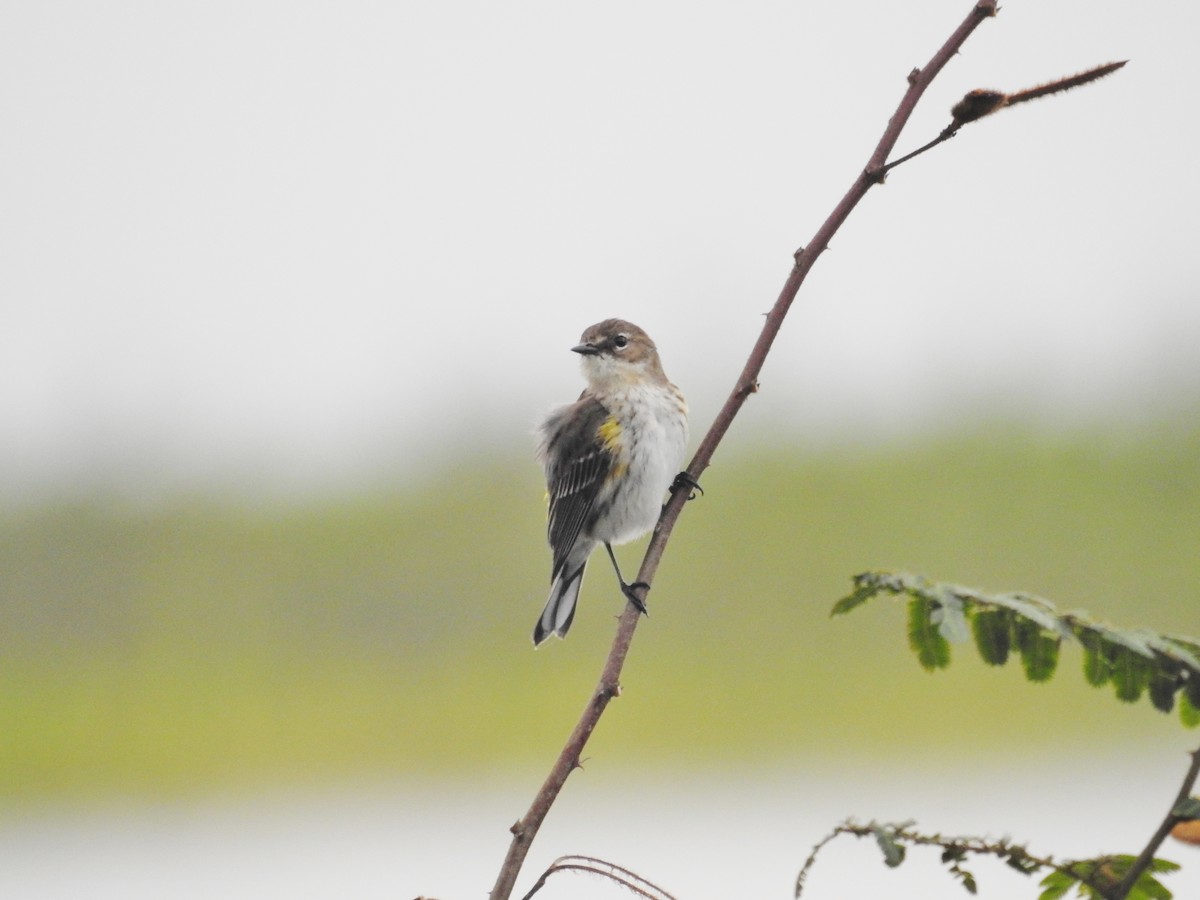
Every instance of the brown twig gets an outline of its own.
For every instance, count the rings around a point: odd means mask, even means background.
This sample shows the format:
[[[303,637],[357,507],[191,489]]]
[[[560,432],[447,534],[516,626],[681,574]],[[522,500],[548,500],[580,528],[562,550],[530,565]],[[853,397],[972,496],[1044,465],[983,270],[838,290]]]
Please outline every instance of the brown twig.
[[[1175,799],[1161,824],[1125,875],[1109,896],[1114,900],[1124,900],[1141,875],[1153,861],[1156,852],[1179,819],[1176,809],[1188,799],[1200,774],[1200,747],[1191,753],[1192,760]]]
[[[956,135],[963,126],[1008,107],[1031,100],[1061,92],[1089,83],[1119,70],[1127,64],[1127,60],[1101,65],[1075,75],[1062,78],[1028,89],[1009,94],[989,89],[976,89],[967,93],[951,110],[952,121],[937,137],[915,150],[888,163],[881,171],[885,173],[918,156]]]
[[[644,900],[676,900],[672,895],[628,869],[607,861],[592,857],[575,855],[568,855],[555,860],[521,900],[530,900],[545,884],[550,876],[562,872],[573,871],[596,875],[614,882]]]
[[[1098,66],[1078,74],[1062,78],[1028,89],[1009,94],[1004,105],[1009,106],[1068,90],[1086,84],[1117,71],[1126,65],[1129,60],[1124,60]]]
[[[922,95],[939,72],[983,21],[997,14],[997,0],[977,0],[964,20],[924,66],[909,74],[908,87],[865,167],[806,247],[795,252],[793,266],[732,391],[703,439],[686,471],[697,482],[746,399],[757,390],[758,376],[786,315],[805,278],[847,217],[871,188],[882,182],[888,157]],[[578,766],[582,750],[611,699],[620,693],[619,676],[641,613],[629,603],[619,620],[618,629],[597,686],[576,725],[525,815],[511,827],[512,840],[491,895],[491,900],[508,900],[531,843],[571,772]],[[690,493],[686,490],[675,491],[662,511],[636,580],[651,584],[675,524]]]

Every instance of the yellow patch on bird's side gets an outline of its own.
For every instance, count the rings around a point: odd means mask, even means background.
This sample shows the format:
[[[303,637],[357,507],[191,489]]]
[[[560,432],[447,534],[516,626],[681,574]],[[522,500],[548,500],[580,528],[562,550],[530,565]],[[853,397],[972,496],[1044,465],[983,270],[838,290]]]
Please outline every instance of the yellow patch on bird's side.
[[[611,453],[618,453],[621,449],[620,444],[622,429],[620,422],[613,417],[609,417],[597,428],[597,434],[605,449]]]

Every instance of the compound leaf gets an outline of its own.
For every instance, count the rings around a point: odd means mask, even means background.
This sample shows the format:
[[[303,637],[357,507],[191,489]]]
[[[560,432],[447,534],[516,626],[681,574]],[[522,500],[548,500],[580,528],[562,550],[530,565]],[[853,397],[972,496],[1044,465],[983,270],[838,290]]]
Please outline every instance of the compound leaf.
[[[1124,630],[1095,620],[1084,612],[1059,613],[1051,602],[1025,593],[987,594],[957,585],[931,583],[922,577],[903,573],[869,572],[855,576],[853,593],[835,603],[831,615],[843,615],[882,593],[908,597],[908,641],[922,667],[931,672],[949,666],[951,641],[964,640],[971,634],[981,658],[990,666],[1002,665],[1017,651],[1028,680],[1039,682],[1051,679],[1057,668],[1062,640],[1078,641],[1083,647],[1083,676],[1094,687],[1112,683],[1115,695],[1124,702],[1134,702],[1147,695],[1155,708],[1168,713],[1178,704],[1181,722],[1188,727],[1200,727],[1200,641],[1175,635],[1161,634],[1144,629]]]

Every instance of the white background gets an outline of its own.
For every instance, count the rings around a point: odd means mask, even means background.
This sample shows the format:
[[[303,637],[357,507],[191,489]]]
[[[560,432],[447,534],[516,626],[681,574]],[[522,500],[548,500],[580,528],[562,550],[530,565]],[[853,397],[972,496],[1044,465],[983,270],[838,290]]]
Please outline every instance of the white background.
[[[970,9],[968,1],[827,3],[737,3],[34,3],[10,5],[0,40],[0,465],[8,501],[93,489],[149,497],[181,488],[314,492],[419,474],[428,460],[490,444],[524,448],[538,416],[580,388],[569,348],[586,325],[613,314],[638,322],[658,340],[669,373],[689,394],[698,431],[725,397],[792,260],[865,162],[915,67],[926,60]],[[1016,421],[1134,423],[1193,412],[1199,391],[1196,118],[1187,99],[1200,71],[1193,45],[1200,10],[1179,0],[1144,9],[1121,2],[1006,3],[945,70],[899,144],[904,152],[938,133],[957,97],[975,86],[1014,90],[1120,58],[1131,63],[1098,84],[1001,113],[898,171],[854,213],[805,287],[739,427],[863,442],[924,426],[1000,415]]]

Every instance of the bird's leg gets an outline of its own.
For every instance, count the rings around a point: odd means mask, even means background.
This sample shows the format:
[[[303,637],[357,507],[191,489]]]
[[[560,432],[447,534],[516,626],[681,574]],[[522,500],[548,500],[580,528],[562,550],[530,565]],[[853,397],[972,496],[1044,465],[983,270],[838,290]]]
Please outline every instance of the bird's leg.
[[[689,491],[688,501],[696,498],[695,490],[699,492],[702,496],[704,492],[697,479],[692,476],[686,471],[681,471],[676,476],[669,489],[669,491],[673,496],[677,491],[685,489]]]
[[[636,589],[641,588],[643,592],[648,591],[650,586],[646,583],[641,581],[630,584],[625,582],[610,544],[606,541],[604,545],[612,562],[620,584],[622,592],[629,602],[633,604],[641,614],[648,615],[648,611],[642,598],[637,595]]]

